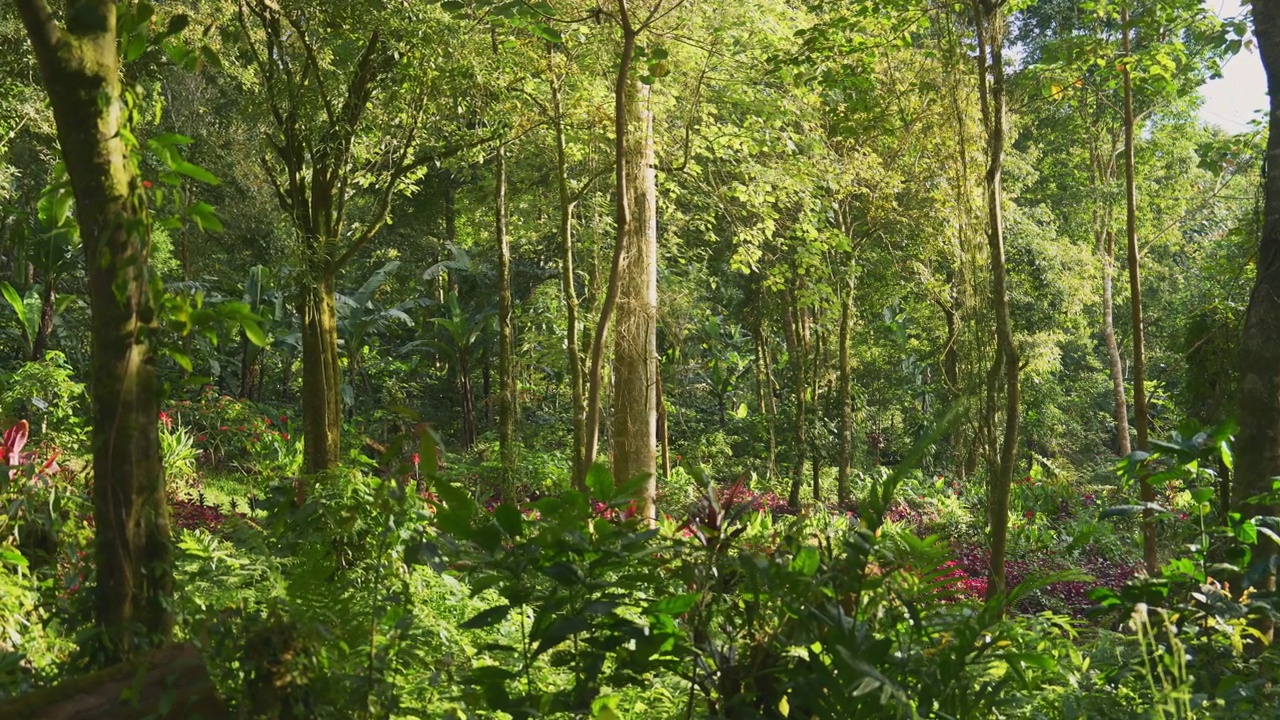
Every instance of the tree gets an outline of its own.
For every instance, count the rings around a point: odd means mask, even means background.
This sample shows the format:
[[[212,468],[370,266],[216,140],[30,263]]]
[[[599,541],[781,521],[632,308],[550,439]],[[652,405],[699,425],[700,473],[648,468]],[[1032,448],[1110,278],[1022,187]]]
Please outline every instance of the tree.
[[[986,199],[987,205],[987,232],[991,277],[991,292],[995,310],[997,345],[996,359],[991,369],[989,404],[994,406],[995,386],[1000,379],[1004,384],[1004,426],[998,460],[992,471],[988,486],[988,505],[991,553],[988,595],[993,596],[1006,592],[1005,564],[1008,524],[1009,498],[1016,464],[1020,413],[1020,368],[1017,348],[1014,343],[1010,313],[1005,250],[1002,179],[1006,126],[1005,72],[1003,43],[1007,25],[1003,0],[973,0],[972,9],[978,44],[979,87],[987,141]]]
[[[367,32],[340,24],[354,20],[346,13],[319,23],[327,10],[302,3],[279,4],[265,0],[243,0],[239,5],[239,24],[253,57],[261,98],[268,109],[265,169],[280,208],[289,219],[299,241],[300,259],[298,312],[301,320],[305,470],[311,474],[335,467],[339,461],[341,426],[341,388],[335,298],[339,274],[374,238],[389,221],[394,197],[405,185],[423,174],[428,166],[480,143],[464,142],[434,153],[419,146],[428,95],[434,88],[428,79],[412,74],[426,64],[422,56],[400,52],[396,25]],[[356,54],[335,51],[343,42],[361,47]],[[408,38],[404,44],[424,45],[427,38]],[[385,24],[365,18],[361,26]]]
[[[1240,382],[1239,431],[1237,435],[1234,497],[1238,511],[1245,517],[1280,516],[1280,505],[1274,492],[1275,478],[1280,477],[1280,173],[1273,170],[1280,167],[1280,8],[1274,2],[1255,2],[1252,6],[1254,32],[1260,52],[1270,93],[1270,127],[1266,148],[1267,167],[1273,171],[1264,173],[1263,206],[1264,220],[1256,258],[1256,278],[1249,302],[1239,352]],[[1274,561],[1280,549],[1270,538],[1261,538],[1252,559],[1253,586],[1264,591],[1274,591],[1276,584]],[[1267,496],[1264,502],[1250,502],[1256,496]]]
[[[168,517],[158,438],[159,389],[153,347],[157,325],[155,287],[148,272],[149,226],[146,194],[141,186],[129,132],[130,112],[125,106],[121,81],[117,4],[112,0],[78,0],[68,3],[64,22],[59,25],[45,0],[15,0],[29,37],[56,120],[60,145],[74,195],[86,262],[92,318],[92,426],[97,579],[97,615],[109,656],[128,657],[171,634],[172,567]]]
[[[1126,232],[1133,343],[1133,402],[1137,450],[1144,452],[1148,450],[1149,419],[1145,381],[1144,332],[1140,270],[1140,257],[1137,233],[1137,196],[1135,170],[1135,118],[1133,102],[1132,72],[1129,66],[1132,58],[1130,17],[1128,7],[1123,5],[1120,12],[1124,60],[1122,64],[1123,94],[1124,158],[1126,197]],[[1153,575],[1158,571],[1154,517],[1154,511],[1148,507],[1143,514],[1143,555],[1147,573]],[[1145,503],[1154,503],[1154,488],[1145,473],[1140,479],[1141,500]]]
[[[512,314],[511,250],[507,227],[506,193],[507,189],[506,142],[499,144],[495,160],[495,192],[494,205],[495,231],[499,261],[499,306],[498,310],[499,348],[499,439],[502,468],[502,497],[505,502],[515,502],[514,487],[517,458],[517,384],[514,365],[514,326]]]
[[[637,35],[654,16],[642,22],[632,18],[628,0],[618,0],[618,19],[623,37],[615,104],[617,235],[617,324],[614,333],[614,421],[612,438],[615,478],[622,483],[642,474],[650,477],[638,512],[642,518],[656,519],[657,384],[658,380],[657,330],[657,210],[652,108],[649,104],[651,82],[633,74],[632,65]],[[659,2],[652,11],[655,15],[661,6]]]

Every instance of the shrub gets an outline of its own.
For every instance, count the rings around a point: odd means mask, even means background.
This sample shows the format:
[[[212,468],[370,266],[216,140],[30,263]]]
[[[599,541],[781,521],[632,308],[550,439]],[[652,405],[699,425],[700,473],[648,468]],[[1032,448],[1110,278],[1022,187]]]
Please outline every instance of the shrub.
[[[26,363],[14,373],[0,380],[0,419],[27,419],[32,425],[32,440],[48,448],[57,448],[73,451],[83,447],[87,434],[87,416],[88,398],[84,385],[76,381],[64,355],[51,350],[43,361]]]

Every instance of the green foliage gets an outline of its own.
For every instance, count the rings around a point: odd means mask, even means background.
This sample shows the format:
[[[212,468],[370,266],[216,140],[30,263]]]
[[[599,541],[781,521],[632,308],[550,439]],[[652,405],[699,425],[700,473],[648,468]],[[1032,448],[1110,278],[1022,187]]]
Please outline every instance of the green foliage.
[[[0,415],[12,421],[24,419],[31,423],[33,440],[51,447],[74,451],[81,449],[87,436],[87,422],[88,398],[84,386],[76,380],[65,356],[57,352],[50,352],[42,361],[26,363],[13,373],[0,379]]]
[[[162,414],[159,430],[159,437],[161,458],[169,491],[179,497],[192,497],[198,489],[199,475],[197,471],[198,453],[195,447],[195,439],[189,430],[181,426],[176,426],[167,415]]]

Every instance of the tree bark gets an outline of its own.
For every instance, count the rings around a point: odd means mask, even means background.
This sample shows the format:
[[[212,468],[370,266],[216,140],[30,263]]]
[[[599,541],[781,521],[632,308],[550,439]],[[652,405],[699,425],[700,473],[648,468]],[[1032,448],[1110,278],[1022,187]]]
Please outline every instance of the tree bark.
[[[197,717],[206,720],[231,720],[236,716],[226,710],[195,647],[186,644],[165,646],[140,661],[121,664],[90,674],[72,678],[53,686],[24,695],[0,708],[0,720],[184,720]],[[136,693],[134,700],[125,699]]]
[[[475,443],[477,436],[477,425],[475,408],[474,393],[470,377],[471,367],[469,348],[460,347],[458,358],[458,385],[462,415],[460,444],[463,452],[469,451]]]
[[[517,417],[517,388],[514,364],[514,335],[511,278],[511,251],[507,228],[506,205],[506,189],[507,181],[505,143],[500,143],[497,152],[495,194],[495,231],[499,253],[499,312],[498,316],[499,334],[499,440],[502,469],[502,500],[514,504],[517,455],[516,437]]]
[[[988,161],[986,173],[987,233],[990,258],[993,301],[996,319],[997,342],[996,365],[1001,368],[1005,394],[1004,425],[996,471],[990,481],[988,496],[991,555],[987,593],[990,598],[1008,591],[1005,569],[1010,494],[1016,462],[1020,415],[1020,370],[1018,353],[1014,342],[1008,295],[1004,240],[1002,174],[1006,135],[1006,108],[1003,45],[1007,22],[1000,3],[990,0],[974,0],[974,7],[978,46],[980,97],[988,138]]]
[[[573,212],[575,204],[569,186],[567,147],[559,77],[551,81],[552,118],[555,134],[558,196],[560,209],[559,226],[562,254],[561,281],[566,310],[566,363],[568,367],[571,399],[573,442],[571,468],[574,487],[584,491],[588,464],[586,459],[587,407],[584,384],[583,359],[579,338],[579,300],[576,288],[573,235]]]
[[[1144,452],[1149,451],[1148,436],[1149,423],[1145,387],[1144,341],[1142,297],[1140,278],[1140,259],[1137,235],[1137,206],[1135,168],[1135,119],[1130,65],[1126,62],[1122,66],[1125,175],[1126,189],[1126,227],[1133,342],[1133,396],[1134,420],[1137,449]],[[1142,544],[1145,570],[1153,577],[1158,570],[1154,511],[1148,508],[1143,511]],[[1132,59],[1128,8],[1121,6],[1122,48],[1126,59]],[[1142,473],[1139,478],[1141,499],[1146,503],[1155,502],[1154,490],[1146,474]]]
[[[86,261],[92,322],[92,429],[97,578],[97,621],[105,635],[107,655],[125,659],[172,635],[172,565],[168,515],[158,439],[158,384],[149,335],[156,327],[155,309],[147,275],[149,228],[129,148],[124,144],[119,61],[117,55],[115,0],[71,2],[66,28],[57,26],[44,0],[15,1],[32,44],[53,109],[60,144],[73,189]]]
[[[766,479],[771,482],[777,475],[777,450],[778,446],[776,424],[777,411],[769,341],[765,331],[765,306],[763,292],[758,283],[756,289],[759,294],[757,299],[753,332],[755,343],[758,403],[760,412],[764,415],[768,437],[768,455],[765,470]]]
[[[31,361],[40,361],[45,357],[52,334],[56,312],[56,280],[51,276],[46,278],[45,284],[42,290],[42,302],[40,319],[35,337],[33,339]]]
[[[1103,276],[1103,336],[1108,356],[1109,372],[1112,384],[1112,402],[1116,436],[1116,453],[1122,457],[1131,453],[1131,442],[1129,434],[1128,411],[1123,365],[1114,328],[1114,311],[1113,288],[1115,242],[1114,231],[1108,229],[1103,232],[1102,246]]]
[[[340,461],[341,411],[341,375],[337,345],[336,272],[326,268],[310,283],[302,286],[300,307],[302,350],[302,396],[304,455],[304,473],[313,474],[337,467]]]
[[[260,359],[262,354],[254,352],[254,346],[245,334],[241,331],[241,382],[239,397],[243,399],[255,400],[255,390],[261,383],[260,371],[261,367]]]
[[[850,330],[852,310],[852,293],[846,289],[841,300],[841,308],[839,332],[839,393],[840,413],[839,436],[839,461],[837,483],[837,497],[840,508],[848,506],[850,500],[849,485],[852,461],[853,437],[852,380],[850,354]]]
[[[788,361],[792,374],[792,387],[795,405],[795,411],[793,419],[793,460],[788,505],[793,510],[799,508],[800,496],[807,451],[806,412],[805,349],[800,309],[791,302],[784,318],[784,335],[787,343]]]
[[[1270,91],[1270,125],[1264,169],[1264,219],[1256,263],[1256,278],[1246,315],[1239,355],[1241,386],[1235,469],[1234,507],[1246,518],[1280,515],[1280,506],[1273,491],[1274,478],[1280,475],[1280,9],[1275,2],[1255,2],[1253,6],[1253,25]],[[1252,585],[1262,591],[1275,591],[1277,574],[1272,566],[1278,550],[1276,543],[1259,533],[1259,544],[1254,550],[1251,570],[1258,578]],[[1249,498],[1271,493],[1271,499],[1261,503],[1249,503]],[[1269,637],[1274,629],[1268,624],[1263,630]]]
[[[619,164],[623,183],[618,187],[619,218],[616,241],[622,249],[618,275],[617,326],[614,335],[614,418],[612,438],[615,480],[623,483],[643,474],[649,478],[636,512],[651,521],[656,519],[657,382],[658,362],[656,339],[657,293],[656,171],[654,159],[653,118],[649,105],[650,85],[626,77],[622,87],[625,97]],[[626,0],[620,0],[624,21],[624,35],[635,35],[626,16]]]

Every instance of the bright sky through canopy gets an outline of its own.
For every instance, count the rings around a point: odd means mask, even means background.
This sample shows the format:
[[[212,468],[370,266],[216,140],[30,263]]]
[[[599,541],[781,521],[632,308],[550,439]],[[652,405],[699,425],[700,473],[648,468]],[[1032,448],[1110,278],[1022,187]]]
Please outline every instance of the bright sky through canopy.
[[[1205,101],[1200,111],[1200,117],[1205,121],[1219,126],[1230,132],[1246,131],[1248,122],[1256,117],[1261,117],[1257,112],[1267,107],[1267,94],[1266,81],[1257,47],[1248,47],[1232,58],[1223,66],[1223,78],[1208,82],[1201,89]],[[1240,0],[1207,0],[1209,6],[1217,12],[1220,17],[1235,17],[1242,12]]]

